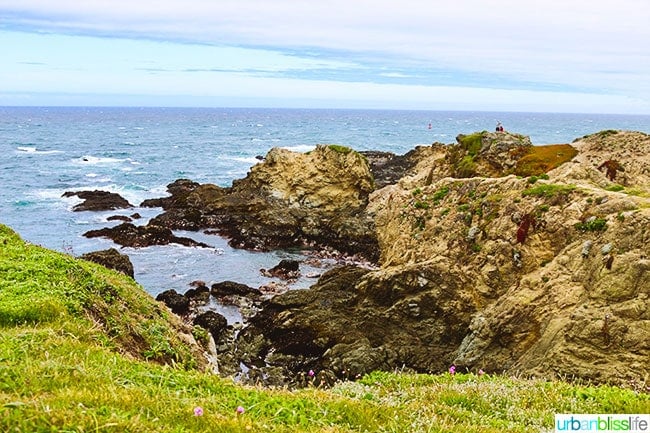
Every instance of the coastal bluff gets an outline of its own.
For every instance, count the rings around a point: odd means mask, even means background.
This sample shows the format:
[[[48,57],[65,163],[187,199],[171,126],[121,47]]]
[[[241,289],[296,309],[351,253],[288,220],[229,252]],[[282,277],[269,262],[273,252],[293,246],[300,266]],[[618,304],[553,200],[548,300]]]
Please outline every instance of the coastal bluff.
[[[442,372],[454,364],[458,371],[479,371],[581,379],[635,386],[646,382],[650,370],[650,171],[650,135],[635,132],[603,131],[564,145],[534,146],[517,134],[478,133],[469,141],[461,135],[455,145],[422,146],[401,158],[402,172],[398,181],[372,191],[363,210],[372,219],[378,246],[378,269],[369,270],[353,266],[335,269],[325,274],[310,290],[292,291],[267,299],[237,338],[235,351],[254,377],[274,377],[279,384],[310,370],[321,372],[323,378],[353,378],[373,370],[403,368],[421,372]],[[607,161],[617,168],[613,177]]]
[[[227,188],[180,179],[168,186],[170,196],[145,202],[143,206],[162,207],[164,212],[146,225],[154,230],[213,230],[228,238],[232,246],[257,250],[284,248],[331,248],[370,261],[374,267],[350,265],[328,270],[312,288],[252,299],[254,313],[239,331],[226,333],[218,345],[221,371],[234,373],[247,366],[242,379],[276,385],[299,385],[308,371],[316,371],[323,382],[359,377],[372,371],[401,369],[419,372],[443,372],[453,365],[460,371],[518,374],[552,378],[577,378],[645,389],[650,369],[650,136],[636,131],[604,131],[576,139],[574,143],[534,146],[524,134],[483,132],[458,136],[456,143],[419,146],[403,156],[380,152],[358,152],[340,145],[320,145],[307,154],[274,148],[242,178]]]

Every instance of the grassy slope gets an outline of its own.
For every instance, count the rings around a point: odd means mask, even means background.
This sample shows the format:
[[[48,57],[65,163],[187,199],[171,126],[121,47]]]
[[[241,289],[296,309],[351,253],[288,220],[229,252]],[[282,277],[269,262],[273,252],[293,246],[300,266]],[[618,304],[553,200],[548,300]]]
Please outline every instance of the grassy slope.
[[[311,388],[295,391],[243,387],[195,368],[201,364],[177,335],[178,322],[130,279],[91,263],[75,260],[68,256],[23,243],[15,233],[0,224],[0,431],[29,432],[170,432],[271,431],[275,432],[314,431],[341,432],[355,431],[426,432],[460,431],[469,432],[532,431],[552,427],[553,413],[649,413],[650,396],[616,388],[572,385],[566,383],[461,374],[440,376],[374,373],[355,383],[342,383],[329,390]],[[202,407],[204,412],[200,417],[193,416],[194,407]],[[246,413],[236,415],[237,405],[246,408]]]

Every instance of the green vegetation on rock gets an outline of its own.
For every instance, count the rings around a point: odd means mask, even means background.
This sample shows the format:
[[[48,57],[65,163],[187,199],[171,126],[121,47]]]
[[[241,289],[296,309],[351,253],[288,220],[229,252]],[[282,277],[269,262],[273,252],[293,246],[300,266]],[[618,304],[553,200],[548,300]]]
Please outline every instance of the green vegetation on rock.
[[[331,144],[327,146],[327,147],[332,150],[339,153],[346,154],[352,152],[351,148],[346,146],[334,144]]]
[[[581,231],[602,231],[606,230],[607,224],[607,220],[603,218],[591,218],[586,221],[575,224],[575,228]]]
[[[551,184],[538,184],[538,185],[527,189],[521,192],[523,196],[533,196],[551,198],[556,197],[562,195],[566,195],[573,191],[576,187],[573,185]]]

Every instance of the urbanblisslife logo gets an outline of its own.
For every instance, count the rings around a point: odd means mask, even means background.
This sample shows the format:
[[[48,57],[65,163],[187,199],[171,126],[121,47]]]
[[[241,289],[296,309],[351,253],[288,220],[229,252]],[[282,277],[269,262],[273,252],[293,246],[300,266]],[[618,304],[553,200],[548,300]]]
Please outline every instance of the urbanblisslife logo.
[[[642,433],[650,433],[650,414],[555,414],[555,432],[619,432]]]

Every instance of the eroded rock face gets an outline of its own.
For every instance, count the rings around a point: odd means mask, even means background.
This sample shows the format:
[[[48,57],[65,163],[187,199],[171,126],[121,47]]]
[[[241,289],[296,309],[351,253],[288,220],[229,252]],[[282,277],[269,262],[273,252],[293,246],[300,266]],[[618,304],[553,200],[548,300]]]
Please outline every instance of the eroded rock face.
[[[650,366],[650,200],[644,195],[649,189],[643,178],[643,164],[650,167],[650,142],[641,134],[615,133],[591,140],[620,139],[616,156],[631,174],[624,182],[632,194],[606,188],[614,183],[598,167],[608,156],[594,149],[601,144],[577,145],[577,149],[589,148],[589,158],[580,155],[549,173],[547,180],[520,178],[513,175],[465,178],[448,178],[453,166],[444,156],[445,150],[435,146],[418,150],[423,157],[399,182],[372,193],[367,211],[374,216],[381,256],[379,270],[344,268],[327,273],[308,291],[291,291],[268,300],[238,337],[239,356],[251,369],[253,377],[273,377],[276,384],[299,384],[308,370],[320,371],[324,381],[359,375],[374,369],[409,368],[416,371],[444,372],[453,363],[459,371],[517,372],[549,377],[575,377],[642,388]],[[636,159],[632,165],[618,154]],[[594,173],[573,179],[571,174]]]
[[[120,254],[116,249],[112,248],[111,249],[92,252],[83,255],[79,258],[100,264],[110,269],[113,269],[118,271],[133,278],[134,276],[134,270],[133,265],[128,256],[129,255]]]
[[[69,191],[64,193],[62,197],[71,197],[76,196],[84,200],[83,202],[74,206],[72,211],[102,211],[129,208],[134,207],[129,202],[118,194],[105,191],[96,190],[94,191],[81,191],[73,192]]]

